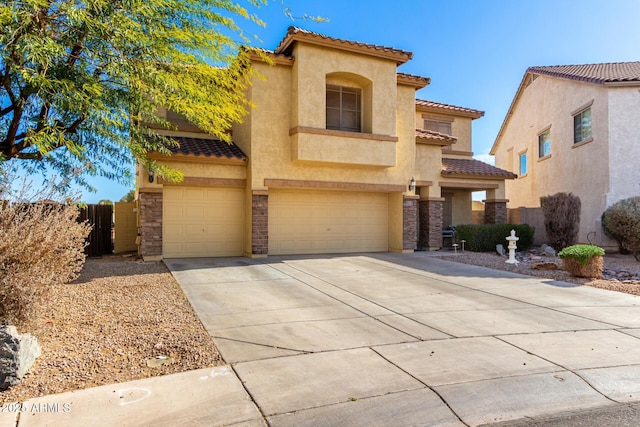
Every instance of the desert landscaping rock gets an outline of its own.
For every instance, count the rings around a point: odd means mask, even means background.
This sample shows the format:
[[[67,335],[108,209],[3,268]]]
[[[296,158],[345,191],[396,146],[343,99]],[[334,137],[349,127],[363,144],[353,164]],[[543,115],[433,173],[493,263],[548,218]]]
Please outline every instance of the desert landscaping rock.
[[[41,353],[41,349],[36,338],[29,334],[19,334],[15,326],[9,325],[0,325],[0,390],[4,390],[19,383],[28,369],[32,366],[35,360]]]

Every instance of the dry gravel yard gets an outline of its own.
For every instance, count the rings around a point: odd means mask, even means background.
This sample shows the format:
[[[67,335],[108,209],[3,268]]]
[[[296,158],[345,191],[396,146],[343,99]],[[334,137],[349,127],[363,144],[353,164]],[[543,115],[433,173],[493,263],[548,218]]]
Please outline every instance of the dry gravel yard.
[[[0,404],[21,401],[29,398],[105,384],[120,382],[223,364],[211,338],[202,325],[177,284],[163,263],[144,263],[132,257],[109,256],[98,259],[88,259],[80,277],[71,284],[55,286],[47,290],[43,303],[37,310],[37,316],[27,324],[17,326],[20,332],[29,332],[37,337],[42,347],[42,353],[21,383],[0,394]],[[147,367],[148,359],[153,363],[172,362],[158,367]]]
[[[543,255],[534,249],[526,254],[519,253],[516,257],[520,262],[517,266],[505,263],[507,257],[492,253],[458,252],[457,255],[450,252],[442,252],[441,258],[452,261],[476,265],[528,275],[569,282],[628,293],[640,296],[640,263],[630,254],[625,255],[619,254],[605,254],[604,259],[604,279],[588,279],[572,277],[569,273],[561,269],[562,265],[561,259]],[[531,268],[535,262],[554,262],[561,268],[557,270],[536,270]]]
[[[73,283],[48,289],[43,303],[38,309],[36,318],[27,324],[19,325],[20,332],[32,332],[42,345],[42,354],[20,384],[0,393],[0,404],[22,401],[29,398],[105,384],[120,382],[224,364],[209,335],[203,327],[175,281],[163,263],[144,263],[132,257],[110,256],[97,259],[88,259],[80,277]],[[444,259],[626,292],[640,295],[640,264],[630,255],[605,255],[606,276],[613,280],[591,280],[574,278],[562,270],[552,271],[531,270],[531,254],[520,256],[522,261],[517,267],[504,263],[506,258],[492,253],[474,253],[469,251],[455,255],[449,252],[439,253]],[[160,362],[164,360],[172,363],[150,368],[148,362]],[[541,261],[561,263],[559,259],[542,256]]]

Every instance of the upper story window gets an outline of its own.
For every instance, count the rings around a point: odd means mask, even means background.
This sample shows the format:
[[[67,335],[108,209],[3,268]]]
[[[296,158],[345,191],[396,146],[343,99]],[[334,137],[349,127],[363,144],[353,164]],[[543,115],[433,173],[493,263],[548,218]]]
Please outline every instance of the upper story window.
[[[328,129],[355,132],[361,132],[362,128],[361,121],[362,99],[362,90],[358,88],[334,85],[328,85],[326,91],[326,128]]]
[[[519,176],[523,176],[527,174],[527,152],[523,152],[519,154]]]
[[[424,129],[448,135],[452,135],[451,124],[450,122],[439,121],[433,120],[424,120]]]
[[[586,141],[592,138],[591,113],[591,108],[587,108],[574,116],[574,144]]]
[[[551,150],[550,143],[551,145],[550,133],[550,129],[547,130],[538,135],[539,158],[543,158],[547,156],[551,155]]]

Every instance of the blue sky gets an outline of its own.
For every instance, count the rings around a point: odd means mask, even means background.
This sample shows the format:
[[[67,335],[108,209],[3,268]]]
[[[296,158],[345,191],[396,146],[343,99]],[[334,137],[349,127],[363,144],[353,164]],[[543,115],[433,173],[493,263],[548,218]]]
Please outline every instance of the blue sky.
[[[530,66],[634,61],[640,59],[640,2],[636,0],[581,1],[549,0],[524,1],[510,0],[407,0],[385,1],[321,0],[285,0],[285,5],[292,9],[293,16],[320,15],[330,22],[318,23],[287,18],[277,0],[256,12],[268,25],[264,29],[247,22],[239,22],[247,33],[256,35],[263,41],[255,45],[273,50],[286,33],[288,26],[295,25],[332,37],[393,47],[413,52],[413,60],[399,67],[399,71],[432,78],[431,84],[417,93],[419,98],[468,107],[485,111],[484,117],[473,122],[473,146],[476,157],[485,161],[525,70]],[[93,179],[92,183],[99,189],[97,193],[85,193],[82,199],[90,204],[102,199],[118,200],[130,189],[113,182]]]

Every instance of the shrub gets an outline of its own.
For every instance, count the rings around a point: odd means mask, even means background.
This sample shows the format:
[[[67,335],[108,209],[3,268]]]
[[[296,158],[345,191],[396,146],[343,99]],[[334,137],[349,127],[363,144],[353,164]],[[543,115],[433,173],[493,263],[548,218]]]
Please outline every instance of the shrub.
[[[570,193],[559,193],[539,198],[543,212],[545,229],[547,240],[550,246],[559,251],[566,247],[576,243],[579,230],[580,220],[581,202],[579,198]]]
[[[574,245],[565,248],[558,253],[558,257],[563,258],[572,258],[578,261],[583,265],[587,263],[592,257],[597,256],[601,256],[605,253],[603,249],[597,246],[591,245]]]
[[[24,321],[30,316],[47,286],[64,283],[73,280],[82,267],[85,258],[84,249],[90,225],[77,222],[78,214],[77,206],[54,203],[12,203],[7,200],[9,195],[0,191],[0,219],[0,324],[5,324]]]
[[[510,234],[511,230],[515,230],[519,240],[517,244],[519,250],[525,250],[533,245],[535,229],[527,224],[486,224],[482,225],[474,224],[456,225],[456,241],[465,240],[465,249],[477,252],[494,252],[497,244],[501,244],[506,247],[507,243],[506,239]]]
[[[640,197],[632,197],[620,201],[607,208],[602,216],[602,224],[606,235],[616,240],[622,252],[632,252],[637,261],[640,261]]]
[[[603,260],[602,256],[605,253],[603,249],[597,246],[589,245],[575,245],[564,248],[557,254],[563,261],[563,266],[566,271],[570,272],[573,276],[591,278],[602,278]]]

